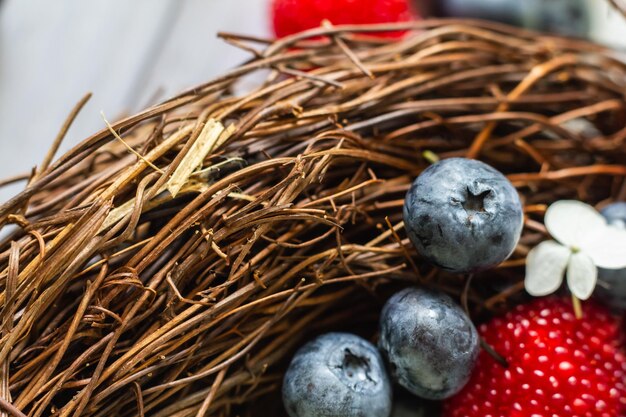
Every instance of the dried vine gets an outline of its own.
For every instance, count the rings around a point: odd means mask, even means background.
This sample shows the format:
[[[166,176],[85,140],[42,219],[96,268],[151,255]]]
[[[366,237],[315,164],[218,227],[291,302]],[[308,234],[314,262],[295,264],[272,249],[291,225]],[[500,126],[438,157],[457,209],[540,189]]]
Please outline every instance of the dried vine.
[[[473,317],[480,318],[521,297],[524,258],[529,248],[546,237],[540,218],[547,204],[559,198],[576,198],[596,204],[626,198],[625,98],[626,67],[610,50],[582,41],[543,36],[496,24],[469,21],[431,20],[408,24],[319,28],[271,43],[263,39],[221,33],[223,39],[252,53],[251,61],[222,76],[103,129],[53,161],[56,144],[45,161],[29,178],[25,190],[0,207],[0,222],[6,237],[0,246],[0,367],[3,372],[0,407],[13,416],[177,416],[280,415],[278,390],[285,361],[294,349],[315,332],[346,328],[372,338],[379,307],[393,290],[406,285],[434,285],[460,298],[464,278],[444,273],[422,262],[404,236],[401,209],[406,188],[433,157],[470,156],[480,158],[506,173],[521,193],[527,214],[524,235],[512,258],[495,270],[477,275],[467,296]],[[362,33],[409,28],[415,33],[398,43],[370,38]],[[255,86],[242,91],[253,75]]]

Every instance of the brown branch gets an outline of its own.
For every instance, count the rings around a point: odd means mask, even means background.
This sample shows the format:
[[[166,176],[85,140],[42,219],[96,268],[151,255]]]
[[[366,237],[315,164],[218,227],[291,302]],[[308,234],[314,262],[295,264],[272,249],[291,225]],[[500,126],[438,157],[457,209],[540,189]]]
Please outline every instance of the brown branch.
[[[626,65],[615,59],[612,51],[582,41],[546,36],[493,23],[458,20],[428,20],[400,24],[320,27],[273,42],[225,33],[222,37],[255,55],[246,64],[97,132],[63,155],[54,157],[60,138],[26,189],[0,207],[0,225],[17,224],[0,243],[0,356],[3,376],[0,408],[11,415],[40,417],[52,411],[64,417],[228,415],[235,407],[248,416],[262,401],[270,406],[291,353],[312,335],[352,326],[375,338],[378,316],[373,307],[397,287],[426,282],[460,298],[474,317],[489,315],[523,298],[523,266],[529,249],[547,237],[541,216],[552,201],[570,197],[601,205],[625,196],[626,131],[624,127]],[[411,253],[403,227],[402,201],[414,178],[431,163],[424,155],[446,158],[471,154],[502,171],[516,185],[526,207],[524,233],[512,257],[489,274],[515,283],[505,291],[495,291],[476,278],[470,292],[456,276],[428,266]],[[210,120],[220,121],[233,134],[201,156],[174,197],[166,188]],[[360,34],[415,29],[415,36],[399,40],[374,40]],[[234,85],[243,80],[257,82],[238,96]],[[1,184],[30,178],[22,175]]]

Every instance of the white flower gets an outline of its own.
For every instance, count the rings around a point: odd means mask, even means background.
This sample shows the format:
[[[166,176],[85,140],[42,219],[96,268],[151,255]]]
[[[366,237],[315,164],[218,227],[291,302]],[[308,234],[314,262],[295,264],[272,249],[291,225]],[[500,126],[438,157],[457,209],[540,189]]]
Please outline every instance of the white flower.
[[[595,288],[597,276],[597,268],[618,269],[626,267],[626,231],[608,225],[605,219],[592,207],[579,201],[571,200],[564,200],[553,203],[546,212],[544,222],[548,231],[555,240],[544,241],[530,251],[527,257],[525,284],[527,292],[534,296],[548,295],[559,289],[566,271],[568,286],[573,295],[582,300],[589,298]]]

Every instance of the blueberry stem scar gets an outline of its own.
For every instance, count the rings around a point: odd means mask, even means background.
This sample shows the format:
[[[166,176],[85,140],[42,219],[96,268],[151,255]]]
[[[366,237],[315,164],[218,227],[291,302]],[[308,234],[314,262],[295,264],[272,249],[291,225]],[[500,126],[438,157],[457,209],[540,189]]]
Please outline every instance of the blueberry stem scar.
[[[466,198],[462,204],[464,209],[469,213],[485,212],[484,201],[487,196],[491,193],[491,190],[487,190],[475,195],[468,187],[467,189]]]
[[[367,359],[351,352],[347,347],[344,351],[344,355],[343,362],[340,366],[347,374],[351,379],[358,373],[357,377],[363,378],[364,377],[368,380],[375,383],[377,382],[370,376],[370,367],[369,363]]]

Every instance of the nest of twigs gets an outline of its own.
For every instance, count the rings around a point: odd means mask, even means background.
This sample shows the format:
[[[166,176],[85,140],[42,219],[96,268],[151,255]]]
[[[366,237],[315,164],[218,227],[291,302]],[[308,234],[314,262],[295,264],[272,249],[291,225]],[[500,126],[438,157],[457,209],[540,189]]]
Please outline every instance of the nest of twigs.
[[[315,29],[271,44],[261,39],[222,34],[224,39],[253,53],[252,60],[231,72],[102,130],[51,163],[54,153],[71,117],[43,164],[30,175],[24,191],[0,207],[0,219],[6,237],[1,246],[0,406],[12,416],[224,416],[281,415],[280,390],[282,373],[292,352],[312,335],[329,330],[348,330],[374,339],[379,308],[393,291],[408,285],[432,285],[468,302],[472,317],[477,321],[522,298],[525,253],[547,235],[541,221],[547,203],[569,197],[597,204],[626,197],[626,99],[626,66],[609,50],[581,41],[544,36],[494,24],[465,21],[427,21],[399,25]],[[477,275],[466,289],[464,277],[443,272],[423,261],[407,241],[402,222],[403,197],[411,181],[436,157],[478,157],[505,173],[522,195],[526,216],[523,236],[512,257],[497,269]],[[402,41],[380,40],[354,33],[405,28],[416,31]],[[242,78],[257,85],[245,93],[236,93]]]

